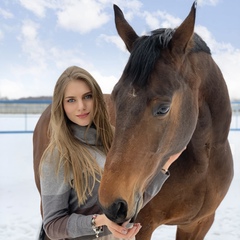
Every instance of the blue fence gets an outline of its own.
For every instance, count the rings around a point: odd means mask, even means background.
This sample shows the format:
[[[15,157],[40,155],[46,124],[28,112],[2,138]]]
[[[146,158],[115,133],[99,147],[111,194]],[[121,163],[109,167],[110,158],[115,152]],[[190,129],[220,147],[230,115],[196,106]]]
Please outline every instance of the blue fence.
[[[0,114],[0,134],[9,134],[28,133],[33,133],[33,131],[38,120],[40,116],[40,114],[31,114],[25,113],[27,114]]]
[[[51,102],[51,100],[1,100],[0,103],[0,134],[27,133],[33,133],[33,131],[38,120],[41,114]]]
[[[28,133],[32,133],[39,118],[41,114],[44,110],[51,102],[51,100],[36,100],[32,101],[26,100],[15,100],[11,101],[0,101],[0,134],[5,134]],[[240,102],[231,102],[232,110],[232,120],[230,128],[231,131],[240,131]]]

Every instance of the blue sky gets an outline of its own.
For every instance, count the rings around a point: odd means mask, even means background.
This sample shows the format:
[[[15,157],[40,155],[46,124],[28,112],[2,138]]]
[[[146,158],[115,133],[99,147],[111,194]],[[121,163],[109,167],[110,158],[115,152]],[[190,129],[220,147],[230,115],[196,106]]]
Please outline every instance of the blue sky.
[[[16,99],[21,97],[38,96],[51,96],[56,82],[61,73],[69,66],[74,65],[81,66],[90,72],[97,79],[104,93],[110,93],[113,87],[120,77],[129,56],[122,41],[117,34],[114,23],[112,4],[117,4],[123,11],[128,21],[139,35],[145,34],[157,28],[164,27],[177,27],[185,18],[190,10],[193,0],[70,0],[1,0],[0,7],[0,98]],[[213,57],[221,69],[229,89],[231,99],[240,99],[240,0],[199,0],[198,4],[195,31],[206,41],[212,52]]]

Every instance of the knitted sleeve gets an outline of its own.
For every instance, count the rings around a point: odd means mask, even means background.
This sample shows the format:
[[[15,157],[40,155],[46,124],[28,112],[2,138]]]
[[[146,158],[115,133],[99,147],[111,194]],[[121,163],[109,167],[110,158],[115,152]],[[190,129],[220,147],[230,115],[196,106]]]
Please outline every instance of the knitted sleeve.
[[[94,238],[94,233],[91,226],[91,221],[92,215],[83,215],[74,213],[72,210],[78,208],[77,199],[73,200],[72,193],[73,189],[71,187],[68,183],[64,181],[64,168],[61,169],[57,175],[56,170],[56,161],[46,159],[43,163],[40,176],[42,208],[43,208],[43,223],[46,234],[52,239],[76,238],[81,236],[92,235]],[[70,209],[70,204],[71,206],[71,212]]]

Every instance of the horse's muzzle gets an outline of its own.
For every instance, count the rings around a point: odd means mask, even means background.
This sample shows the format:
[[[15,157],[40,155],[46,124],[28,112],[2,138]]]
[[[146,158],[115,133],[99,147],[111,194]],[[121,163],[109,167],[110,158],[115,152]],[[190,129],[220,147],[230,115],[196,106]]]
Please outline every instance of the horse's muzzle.
[[[121,199],[117,199],[112,205],[107,208],[102,207],[103,213],[112,221],[116,223],[121,224],[125,222],[126,222],[127,213],[128,209],[128,205],[126,201]]]

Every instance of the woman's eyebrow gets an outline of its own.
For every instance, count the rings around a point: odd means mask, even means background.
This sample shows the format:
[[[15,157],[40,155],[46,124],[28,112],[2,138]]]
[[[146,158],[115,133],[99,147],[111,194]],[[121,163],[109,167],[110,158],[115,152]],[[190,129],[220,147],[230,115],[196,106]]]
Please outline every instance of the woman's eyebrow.
[[[89,94],[92,94],[92,91],[90,91],[83,94],[83,96],[85,96]]]
[[[67,96],[64,98],[75,98],[75,96]]]

